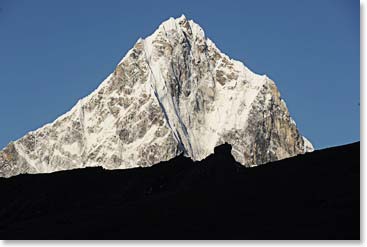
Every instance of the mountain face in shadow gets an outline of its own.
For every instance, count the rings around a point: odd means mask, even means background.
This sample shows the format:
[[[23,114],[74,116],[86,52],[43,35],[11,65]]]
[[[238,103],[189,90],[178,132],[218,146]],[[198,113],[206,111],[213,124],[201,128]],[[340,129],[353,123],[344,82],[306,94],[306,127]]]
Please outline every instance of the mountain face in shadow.
[[[245,168],[235,161],[231,154],[231,146],[227,144],[217,147],[214,154],[199,162],[194,162],[182,155],[148,168],[137,168],[126,170],[104,170],[100,168],[90,168],[46,174],[22,175],[6,179],[0,179],[1,206],[0,211],[0,238],[5,239],[360,239],[360,146],[360,142],[322,150],[252,168]]]

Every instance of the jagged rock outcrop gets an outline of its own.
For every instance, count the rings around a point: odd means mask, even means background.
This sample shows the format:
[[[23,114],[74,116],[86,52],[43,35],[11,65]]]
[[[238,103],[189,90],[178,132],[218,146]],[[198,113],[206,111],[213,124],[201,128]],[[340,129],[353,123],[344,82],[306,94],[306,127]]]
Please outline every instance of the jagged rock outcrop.
[[[7,177],[23,173],[43,173],[92,166],[101,166],[108,169],[122,169],[141,166],[149,166],[172,158],[183,152],[194,160],[200,160],[211,154],[216,146],[225,142],[232,144],[232,153],[236,160],[247,167],[285,158],[313,150],[311,143],[301,136],[285,105],[273,81],[264,75],[258,75],[252,72],[240,62],[231,59],[220,51],[211,40],[207,38],[199,25],[182,16],[176,19],[172,18],[162,23],[154,33],[145,39],[139,39],[114,70],[93,93],[79,101],[71,110],[54,121],[10,144],[0,152],[0,176]]]

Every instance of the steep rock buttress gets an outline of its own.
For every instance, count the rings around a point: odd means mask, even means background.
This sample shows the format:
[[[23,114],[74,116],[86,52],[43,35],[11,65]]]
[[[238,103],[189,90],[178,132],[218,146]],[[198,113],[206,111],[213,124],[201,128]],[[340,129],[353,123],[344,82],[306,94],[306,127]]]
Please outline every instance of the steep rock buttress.
[[[240,62],[231,59],[220,51],[211,40],[206,37],[201,27],[192,21],[182,16],[176,19],[172,18],[162,23],[154,33],[145,39],[139,39],[114,70],[93,93],[79,101],[71,110],[54,121],[35,131],[30,132],[19,140],[12,142],[0,152],[0,176],[8,177],[23,173],[43,173],[92,166],[101,166],[108,169],[120,169],[149,166],[170,159],[183,152],[194,160],[200,160],[212,153],[217,145],[227,142],[232,145],[232,153],[236,160],[247,167],[285,158],[313,150],[311,143],[301,136],[284,103],[274,82],[266,76],[258,75],[252,72]]]

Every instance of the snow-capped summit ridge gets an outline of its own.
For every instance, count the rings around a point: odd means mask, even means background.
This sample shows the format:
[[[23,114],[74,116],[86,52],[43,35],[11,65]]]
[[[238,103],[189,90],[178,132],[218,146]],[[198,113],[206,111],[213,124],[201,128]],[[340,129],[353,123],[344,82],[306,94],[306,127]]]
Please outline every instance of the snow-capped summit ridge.
[[[253,166],[314,150],[307,139],[301,136],[274,82],[265,75],[256,75],[241,62],[232,59],[222,53],[210,39],[206,37],[203,29],[196,23],[183,16],[178,18],[171,18],[164,22],[148,37],[139,39],[118,64],[115,69],[92,93],[78,101],[72,109],[49,124],[29,133],[0,151],[0,176],[8,177],[22,173],[33,173],[48,172],[93,166],[101,166],[107,169],[120,169],[149,166],[172,158],[181,153],[195,160],[203,159],[213,152],[215,147],[226,142],[232,145],[232,154],[236,160],[246,166]]]

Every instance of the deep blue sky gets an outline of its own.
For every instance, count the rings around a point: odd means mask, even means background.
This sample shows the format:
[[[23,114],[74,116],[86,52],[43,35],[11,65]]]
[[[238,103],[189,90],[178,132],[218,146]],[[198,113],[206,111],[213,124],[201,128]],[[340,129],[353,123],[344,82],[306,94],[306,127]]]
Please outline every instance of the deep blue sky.
[[[239,1],[201,1],[197,0],[137,1],[48,1],[22,1],[0,0],[0,147],[51,121],[71,108],[80,98],[89,94],[114,68],[139,37],[145,37],[153,32],[161,22],[172,16],[179,17],[182,13],[202,26],[206,33],[220,49],[232,58],[240,60],[254,72],[267,75],[275,81],[287,105],[301,132],[318,148],[338,145],[359,140],[359,0],[329,0],[297,1],[291,0]]]

